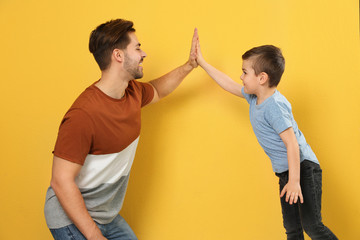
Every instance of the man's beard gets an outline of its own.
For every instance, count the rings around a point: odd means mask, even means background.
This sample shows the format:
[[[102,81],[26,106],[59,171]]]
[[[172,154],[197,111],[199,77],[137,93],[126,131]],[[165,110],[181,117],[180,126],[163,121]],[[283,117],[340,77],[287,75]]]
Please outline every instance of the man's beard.
[[[143,77],[143,73],[140,69],[139,67],[139,63],[129,58],[127,54],[125,53],[124,63],[124,67],[128,72],[134,79],[139,79]]]

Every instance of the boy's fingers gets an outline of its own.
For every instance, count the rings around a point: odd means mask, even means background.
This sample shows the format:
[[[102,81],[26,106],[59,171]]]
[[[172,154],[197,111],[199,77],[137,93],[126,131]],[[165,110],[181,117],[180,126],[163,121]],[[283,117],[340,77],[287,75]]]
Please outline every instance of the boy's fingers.
[[[291,196],[290,192],[287,192],[286,195],[286,202],[289,202]]]
[[[292,193],[290,194],[289,195],[289,201],[290,205],[294,203],[295,197],[296,196]]]
[[[282,198],[286,192],[286,185],[282,190],[280,196],[280,198]]]
[[[300,197],[300,202],[303,203],[304,202],[302,194],[300,192],[299,199]]]
[[[296,192],[294,195],[294,202],[292,203],[296,204],[298,200],[298,194]]]

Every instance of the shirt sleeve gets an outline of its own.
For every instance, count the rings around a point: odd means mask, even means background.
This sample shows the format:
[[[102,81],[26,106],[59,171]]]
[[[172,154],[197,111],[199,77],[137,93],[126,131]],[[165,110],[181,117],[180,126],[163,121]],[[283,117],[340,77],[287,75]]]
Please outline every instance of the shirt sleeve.
[[[153,99],[154,95],[154,90],[151,84],[149,83],[140,82],[135,80],[133,80],[132,83],[134,87],[138,89],[137,91],[140,93],[141,93],[141,107],[143,107],[150,103]]]
[[[90,118],[83,110],[77,109],[70,109],[66,114],[61,122],[57,139],[53,153],[56,156],[75,163],[82,165],[84,164],[86,156],[89,154],[92,142],[93,130],[92,122]]]
[[[265,118],[266,120],[276,132],[278,134],[279,134],[289,128],[292,127],[292,117],[291,111],[288,107],[281,103],[274,102],[274,103],[269,105],[269,106],[265,112]]]

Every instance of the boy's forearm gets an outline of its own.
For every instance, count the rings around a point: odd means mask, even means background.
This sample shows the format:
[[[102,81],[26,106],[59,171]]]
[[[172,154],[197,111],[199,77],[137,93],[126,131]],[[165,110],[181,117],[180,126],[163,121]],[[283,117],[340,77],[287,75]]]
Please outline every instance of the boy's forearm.
[[[303,203],[303,198],[301,190],[300,181],[300,159],[299,146],[294,132],[292,126],[282,132],[280,136],[286,146],[288,162],[289,172],[289,178],[287,183],[282,190],[279,197],[283,197],[286,194],[285,200],[291,204],[296,203],[299,197],[301,203]]]
[[[288,161],[289,169],[289,182],[296,182],[296,183],[300,182],[300,156],[299,149],[298,145],[293,144],[289,146],[288,145],[287,152]]]
[[[238,96],[243,97],[241,91],[242,85],[236,82],[227,75],[224,73],[220,71],[205,61],[201,61],[199,64],[207,73],[212,79],[214,79],[217,84],[225,90],[233,94]]]

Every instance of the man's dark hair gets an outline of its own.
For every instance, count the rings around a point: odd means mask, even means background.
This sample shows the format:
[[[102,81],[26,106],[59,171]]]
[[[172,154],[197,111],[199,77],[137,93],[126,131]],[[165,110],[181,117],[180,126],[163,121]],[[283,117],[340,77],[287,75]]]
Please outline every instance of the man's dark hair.
[[[264,45],[262,46],[256,47],[249,50],[242,55],[242,60],[247,60],[251,58],[253,61],[253,66],[252,66],[254,70],[256,75],[260,74],[262,72],[266,72],[269,77],[269,87],[273,87],[278,85],[285,68],[285,60],[280,49],[272,45]]]
[[[117,19],[106,22],[100,25],[94,30],[90,33],[89,48],[90,52],[92,53],[101,70],[105,70],[109,67],[111,60],[111,54],[115,48],[121,49],[125,49],[130,42],[130,39],[128,35],[129,32],[135,32],[135,29],[133,27],[133,22],[121,19]]]

